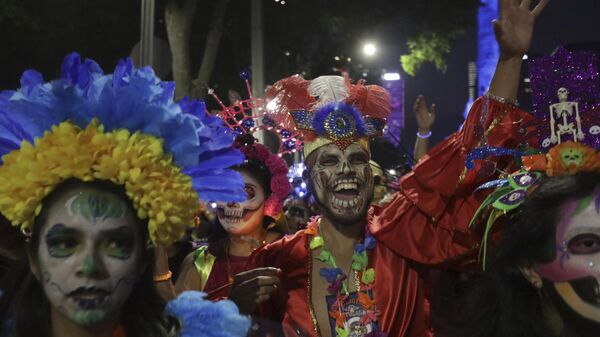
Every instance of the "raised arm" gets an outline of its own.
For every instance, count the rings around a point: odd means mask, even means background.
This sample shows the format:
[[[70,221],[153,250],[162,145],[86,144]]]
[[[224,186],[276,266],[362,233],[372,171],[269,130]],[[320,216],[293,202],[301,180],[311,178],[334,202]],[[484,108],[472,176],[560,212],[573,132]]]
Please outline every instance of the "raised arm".
[[[500,55],[494,75],[490,84],[489,92],[493,95],[511,101],[516,101],[517,97],[520,73],[523,56],[529,49],[531,41],[535,19],[542,11],[547,4],[549,0],[540,0],[533,10],[530,10],[532,0],[500,0],[500,18],[492,23],[500,51]]]
[[[415,142],[414,156],[416,163],[429,151],[429,138],[431,135],[431,128],[435,122],[436,114],[436,107],[433,103],[428,109],[425,99],[422,95],[419,95],[416,100],[413,109],[417,123],[418,129]]]
[[[542,0],[533,11],[528,10],[531,1],[501,0],[501,20],[493,22],[501,54],[488,98],[480,98],[474,104],[462,129],[431,150],[412,171],[401,180],[401,190],[390,204],[383,208],[374,208],[371,213],[370,226],[374,236],[397,253],[419,263],[434,265],[451,261],[462,262],[473,256],[480,239],[480,234],[471,232],[468,225],[472,217],[485,197],[485,192],[473,192],[481,183],[494,178],[499,170],[511,171],[512,158],[501,157],[479,162],[473,171],[466,171],[465,160],[473,149],[484,146],[514,148],[526,142],[535,142],[535,127],[530,123],[533,117],[510,103],[515,101],[518,86],[521,60],[530,43],[535,18],[546,4],[548,0]]]

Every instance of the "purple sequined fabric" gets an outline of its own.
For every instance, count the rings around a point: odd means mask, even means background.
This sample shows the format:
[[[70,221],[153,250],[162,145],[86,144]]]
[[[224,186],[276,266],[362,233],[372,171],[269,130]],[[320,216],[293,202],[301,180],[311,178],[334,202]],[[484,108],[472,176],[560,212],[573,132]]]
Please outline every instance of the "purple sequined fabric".
[[[538,128],[538,136],[544,150],[546,150],[553,144],[549,144],[550,132],[550,105],[558,103],[557,90],[562,87],[569,89],[568,101],[578,102],[580,115],[582,122],[582,130],[586,136],[582,142],[597,149],[600,148],[600,94],[598,80],[598,70],[596,66],[596,55],[592,52],[571,52],[560,46],[553,55],[540,58],[531,61],[529,67],[533,97],[533,112],[536,117],[543,121]]]

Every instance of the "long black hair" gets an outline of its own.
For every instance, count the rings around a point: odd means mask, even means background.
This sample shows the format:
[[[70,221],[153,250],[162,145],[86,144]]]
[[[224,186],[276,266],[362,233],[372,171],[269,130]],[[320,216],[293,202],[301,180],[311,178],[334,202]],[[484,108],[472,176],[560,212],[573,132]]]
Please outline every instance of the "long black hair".
[[[544,337],[556,335],[548,325],[544,316],[544,292],[538,290],[523,277],[520,268],[551,262],[556,258],[556,228],[561,218],[561,210],[566,201],[581,199],[592,194],[600,184],[600,173],[579,173],[574,175],[548,178],[534,191],[527,198],[522,206],[508,217],[501,242],[491,253],[487,269],[466,301],[466,308],[462,315],[464,321],[456,336],[467,337]]]
[[[16,261],[13,270],[4,278],[0,284],[6,296],[0,297],[0,326],[10,326],[10,337],[51,337],[51,305],[48,300],[39,281],[31,271],[28,257]],[[146,267],[133,289],[124,305],[120,322],[128,337],[163,337],[175,335],[175,323],[164,314],[165,302],[158,294],[155,288],[153,279],[154,257],[153,249],[146,247],[143,252],[142,262]],[[42,225],[45,220],[49,206],[62,194],[73,188],[81,186],[89,186],[97,190],[105,191],[118,196],[124,200],[132,212],[136,214],[122,187],[104,181],[82,182],[78,180],[72,179],[61,184],[45,198],[42,204],[42,211],[34,221],[28,246],[27,253],[31,259],[37,259]],[[143,242],[148,242],[148,234],[146,221],[140,221],[139,227]]]

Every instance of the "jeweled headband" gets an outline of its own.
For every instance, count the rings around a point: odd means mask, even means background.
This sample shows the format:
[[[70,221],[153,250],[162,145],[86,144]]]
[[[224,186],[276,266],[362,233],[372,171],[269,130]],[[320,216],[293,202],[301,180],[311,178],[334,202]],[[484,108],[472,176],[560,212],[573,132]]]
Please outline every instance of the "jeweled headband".
[[[322,76],[310,81],[304,80],[301,76],[296,75],[278,81],[267,91],[265,99],[267,107],[277,121],[291,129],[300,131],[304,142],[304,155],[307,156],[319,147],[333,143],[343,149],[353,143],[357,143],[368,150],[368,137],[381,136],[391,111],[391,102],[389,94],[384,88],[374,85],[366,85],[361,80],[356,84],[352,84],[349,79],[341,76]]]

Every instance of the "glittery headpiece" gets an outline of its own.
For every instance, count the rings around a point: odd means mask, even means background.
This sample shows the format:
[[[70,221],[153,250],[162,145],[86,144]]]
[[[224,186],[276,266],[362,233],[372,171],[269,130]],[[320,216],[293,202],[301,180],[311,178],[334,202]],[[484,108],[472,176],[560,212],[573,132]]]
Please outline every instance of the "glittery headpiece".
[[[278,221],[281,215],[284,201],[291,191],[291,185],[287,178],[288,167],[285,161],[280,157],[284,154],[294,152],[301,147],[301,141],[297,139],[296,135],[276,124],[270,115],[264,115],[263,100],[252,97],[249,81],[250,74],[246,71],[241,71],[240,76],[245,82],[249,98],[244,100],[234,100],[230,106],[225,106],[213,90],[209,90],[209,94],[219,103],[222,109],[219,114],[233,132],[237,135],[234,146],[241,150],[247,160],[258,160],[266,166],[271,175],[270,184],[271,194],[265,202],[265,214]],[[257,143],[252,133],[258,130],[264,130],[273,131],[278,135],[280,142],[278,154],[274,154],[264,145]]]
[[[285,154],[294,153],[302,148],[302,140],[298,131],[289,129],[275,120],[264,105],[265,101],[263,99],[253,97],[249,81],[250,75],[249,71],[242,71],[239,76],[244,80],[248,95],[248,99],[231,99],[230,105],[226,106],[213,90],[209,88],[209,94],[217,101],[221,108],[219,115],[226,123],[236,136],[253,133],[260,130],[270,132],[278,137],[279,143],[277,154],[281,157]]]
[[[381,136],[387,120],[391,112],[391,100],[389,94],[384,88],[374,85],[364,85],[364,81],[360,81],[356,84],[350,83],[349,79],[341,76],[322,76],[310,81],[304,80],[301,76],[296,75],[276,82],[267,92],[265,99],[267,103],[267,108],[277,121],[295,131],[299,130],[304,141],[304,153],[305,157],[318,148],[333,143],[343,149],[353,143],[357,143],[368,150],[368,138],[374,136]]]
[[[529,67],[533,100],[533,113],[541,122],[538,128],[539,142],[544,150],[548,150],[550,147],[559,143],[559,123],[567,126],[572,123],[577,135],[579,132],[579,138],[575,137],[577,141],[598,149],[600,145],[600,91],[598,87],[598,70],[596,64],[596,55],[592,52],[571,52],[563,47],[559,47],[552,55],[536,59],[531,61]],[[569,110],[565,115],[566,124],[561,115],[562,111],[556,111],[557,105],[561,100],[571,104],[567,106]],[[576,140],[571,135],[563,131],[564,139]],[[581,121],[576,121],[578,116]]]

